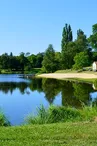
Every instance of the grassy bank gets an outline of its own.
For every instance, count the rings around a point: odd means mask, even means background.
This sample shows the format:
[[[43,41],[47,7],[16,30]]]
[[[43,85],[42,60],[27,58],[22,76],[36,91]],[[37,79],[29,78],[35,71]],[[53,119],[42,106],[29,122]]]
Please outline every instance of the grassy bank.
[[[79,82],[86,83],[94,83],[96,79],[90,79],[78,78],[64,78],[60,80],[71,81],[78,82],[81,83]]]
[[[33,116],[31,113],[26,119],[26,123],[29,124],[48,124],[53,123],[72,122],[85,121],[83,122],[88,121],[95,121],[95,119],[97,116],[97,107],[92,107],[84,106],[80,109],[72,108],[72,107],[56,106],[50,106],[47,110],[44,106],[40,106],[42,107],[38,108],[37,113],[37,115]]]
[[[97,123],[92,122],[94,123],[87,122],[89,123],[62,123],[56,124],[38,125],[29,126],[11,127],[4,127],[0,128],[0,146],[38,146],[97,146]]]
[[[0,127],[0,146],[47,146],[97,146],[97,108],[95,107],[85,107],[82,109],[76,110],[78,109],[67,107],[69,108],[61,107],[57,107],[51,106],[49,110],[47,111],[42,105],[38,110],[38,114],[34,120],[34,123],[30,123],[31,121],[29,123],[29,125],[24,126]],[[50,120],[51,121],[45,122],[48,120]],[[47,117],[50,116],[50,118],[50,119]],[[33,122],[33,118],[32,121]]]

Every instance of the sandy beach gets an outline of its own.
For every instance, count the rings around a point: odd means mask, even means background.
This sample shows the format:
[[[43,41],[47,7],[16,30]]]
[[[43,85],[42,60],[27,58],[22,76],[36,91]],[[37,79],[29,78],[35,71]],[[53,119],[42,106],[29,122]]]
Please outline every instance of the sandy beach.
[[[97,78],[97,75],[95,74],[81,73],[51,73],[47,74],[43,74],[36,76],[39,77],[52,78],[60,79],[69,78],[79,78],[88,79],[92,79]]]

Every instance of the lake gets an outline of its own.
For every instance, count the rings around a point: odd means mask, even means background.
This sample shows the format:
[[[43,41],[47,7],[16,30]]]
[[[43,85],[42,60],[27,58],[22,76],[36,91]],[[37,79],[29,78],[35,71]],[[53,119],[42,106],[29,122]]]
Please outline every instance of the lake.
[[[49,107],[50,104],[58,105],[69,106],[77,108],[81,108],[84,103],[86,105],[97,104],[97,94],[96,90],[93,89],[92,84],[82,83],[74,82],[64,81],[53,79],[40,79],[33,78],[31,79],[19,78],[19,75],[7,75],[3,74],[5,75],[0,75],[0,107],[11,123],[13,125],[20,125],[24,122],[24,118],[29,114],[31,113],[36,114],[37,112],[37,107],[40,107],[40,105],[44,105],[45,107]]]

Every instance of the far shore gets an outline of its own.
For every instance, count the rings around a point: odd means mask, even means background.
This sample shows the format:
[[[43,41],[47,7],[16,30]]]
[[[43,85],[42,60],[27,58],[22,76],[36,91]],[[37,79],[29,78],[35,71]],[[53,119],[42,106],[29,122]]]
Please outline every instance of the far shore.
[[[97,78],[97,74],[93,74],[92,72],[92,74],[86,73],[48,73],[46,74],[47,73],[43,74],[37,75],[37,77],[48,78],[62,79],[67,79],[72,78],[77,79],[75,78],[82,79],[96,79]]]

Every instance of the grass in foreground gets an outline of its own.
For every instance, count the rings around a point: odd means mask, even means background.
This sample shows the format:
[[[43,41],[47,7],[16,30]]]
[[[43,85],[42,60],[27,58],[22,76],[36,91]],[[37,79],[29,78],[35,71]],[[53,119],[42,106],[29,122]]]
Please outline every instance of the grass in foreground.
[[[97,123],[91,122],[87,122],[89,123],[62,123],[56,124],[38,125],[29,126],[11,127],[4,127],[0,128],[0,146],[97,146]]]
[[[31,113],[26,119],[26,123],[29,124],[46,124],[64,122],[62,123],[67,122],[71,122],[86,121],[94,121],[95,119],[96,116],[97,118],[97,107],[93,107],[83,106],[83,108],[81,109],[77,109],[69,107],[59,106],[51,106],[47,109],[44,109],[46,108],[42,105],[39,109],[38,107],[37,114],[38,115],[34,116]]]

